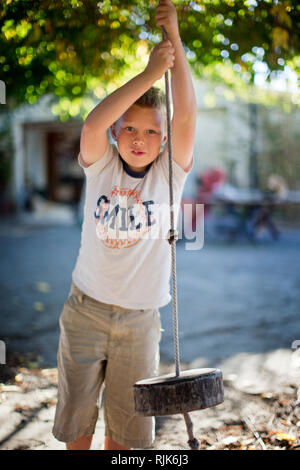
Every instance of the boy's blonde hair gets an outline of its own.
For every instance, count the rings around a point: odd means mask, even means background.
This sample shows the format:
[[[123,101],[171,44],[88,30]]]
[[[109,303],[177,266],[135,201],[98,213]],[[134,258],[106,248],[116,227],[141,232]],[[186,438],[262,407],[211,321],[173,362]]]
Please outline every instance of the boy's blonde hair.
[[[164,127],[166,133],[167,125],[166,100],[166,96],[163,91],[156,87],[153,86],[145,92],[134,104],[142,107],[146,107],[156,109],[160,112],[164,120]]]
[[[165,120],[165,124],[164,125],[166,130],[167,123],[166,120],[166,97],[163,91],[156,87],[152,86],[151,88],[147,90],[144,94],[135,101],[132,106],[135,105],[142,107],[146,107],[156,109],[160,112]],[[112,125],[116,126],[120,118]]]
[[[156,108],[165,113],[166,99],[166,97],[163,91],[156,87],[153,86],[148,90],[137,100],[136,100],[134,104],[139,106],[144,107]]]

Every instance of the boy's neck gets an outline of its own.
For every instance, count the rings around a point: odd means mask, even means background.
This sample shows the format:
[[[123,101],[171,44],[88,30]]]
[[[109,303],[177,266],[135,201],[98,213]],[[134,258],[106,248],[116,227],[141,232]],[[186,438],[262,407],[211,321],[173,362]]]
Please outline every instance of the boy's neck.
[[[153,162],[149,163],[147,166],[140,168],[136,168],[129,165],[127,163],[121,156],[119,152],[119,156],[123,165],[123,167],[126,173],[133,177],[139,178],[143,178],[146,174],[150,168]]]

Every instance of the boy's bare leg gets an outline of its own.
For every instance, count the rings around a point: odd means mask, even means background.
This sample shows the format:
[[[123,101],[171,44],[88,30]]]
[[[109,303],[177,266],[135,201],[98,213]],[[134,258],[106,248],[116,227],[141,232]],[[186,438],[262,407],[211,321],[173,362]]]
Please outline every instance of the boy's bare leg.
[[[105,437],[104,451],[105,450],[130,450],[130,448],[125,447],[118,443],[112,439],[108,437]]]
[[[83,436],[72,442],[66,444],[67,450],[89,450],[91,445],[93,435],[90,436]],[[130,450],[130,448],[125,447],[108,437],[105,437],[104,451],[105,450]]]
[[[72,442],[68,443],[66,443],[67,450],[89,450],[90,448],[93,436],[91,435],[89,436],[82,436],[80,437],[76,440]]]

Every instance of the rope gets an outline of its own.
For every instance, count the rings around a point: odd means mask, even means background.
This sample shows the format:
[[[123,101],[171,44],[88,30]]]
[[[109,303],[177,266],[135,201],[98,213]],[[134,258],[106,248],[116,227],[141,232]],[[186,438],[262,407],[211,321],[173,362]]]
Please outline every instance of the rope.
[[[168,240],[171,246],[172,278],[172,289],[173,311],[173,327],[174,345],[175,367],[175,372],[177,378],[180,374],[179,336],[178,335],[178,321],[177,298],[177,287],[176,264],[176,241],[178,237],[177,232],[175,229],[174,216],[173,180],[173,167],[172,144],[171,113],[170,115],[170,97],[169,74],[168,68],[165,74],[165,84],[166,100],[167,122],[168,145],[169,163],[169,189],[170,211],[170,225],[171,227],[168,236]],[[189,439],[188,442],[191,450],[199,450],[199,441],[193,436],[193,426],[192,421],[188,413],[183,413]],[[164,40],[168,37],[163,26],[162,28],[162,35]]]
[[[194,437],[193,432],[193,424],[191,419],[188,413],[183,413],[184,418],[185,420],[188,436],[189,438],[188,443],[191,449],[194,450],[198,450],[200,446],[200,444],[198,440]]]
[[[168,240],[171,246],[172,272],[172,286],[173,308],[173,327],[174,345],[175,367],[175,372],[177,378],[180,374],[180,360],[179,349],[178,326],[177,297],[176,259],[176,236],[174,220],[174,208],[173,185],[173,167],[172,144],[171,114],[170,111],[170,97],[169,74],[168,68],[165,74],[165,84],[166,100],[167,122],[168,145],[169,163],[169,189],[170,211],[170,231],[168,236]],[[162,32],[164,41],[168,37],[165,30],[162,26]]]

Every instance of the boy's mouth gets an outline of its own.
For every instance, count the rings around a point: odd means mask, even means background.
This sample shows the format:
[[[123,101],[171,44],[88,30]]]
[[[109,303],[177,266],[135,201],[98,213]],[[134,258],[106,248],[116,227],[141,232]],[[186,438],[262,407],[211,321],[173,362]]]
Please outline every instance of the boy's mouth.
[[[132,149],[132,152],[134,155],[141,156],[145,154],[145,152]]]

